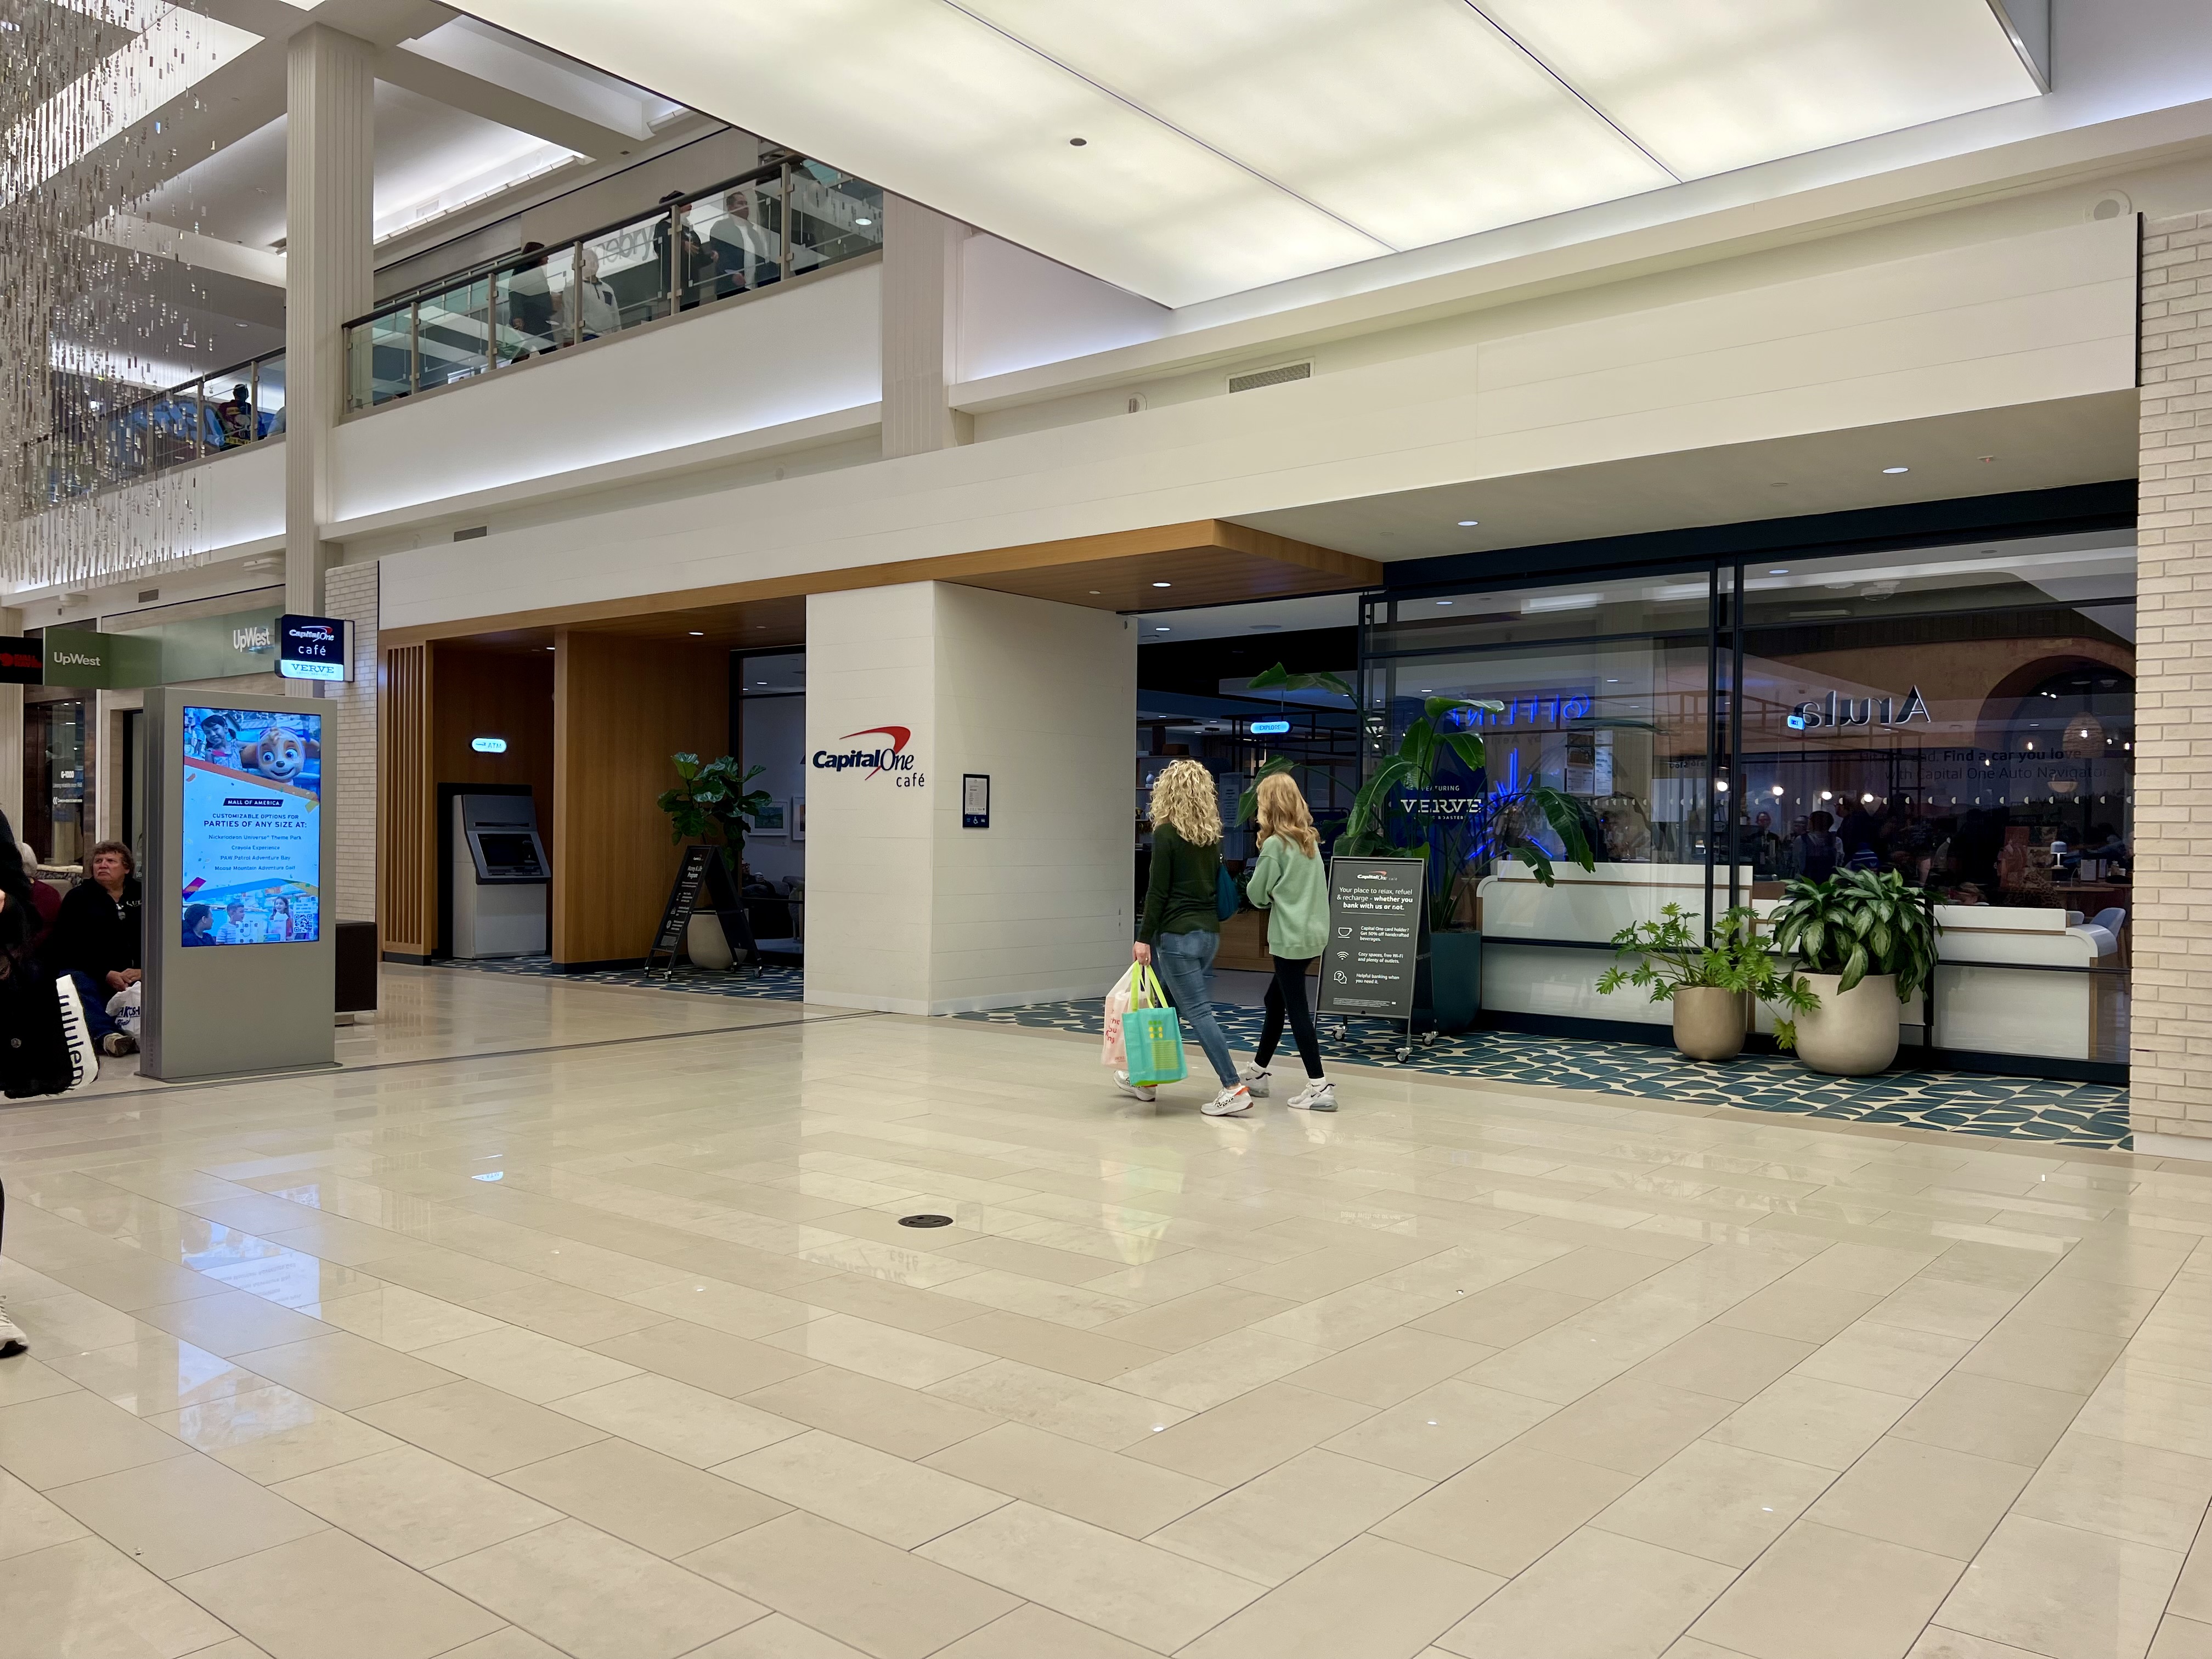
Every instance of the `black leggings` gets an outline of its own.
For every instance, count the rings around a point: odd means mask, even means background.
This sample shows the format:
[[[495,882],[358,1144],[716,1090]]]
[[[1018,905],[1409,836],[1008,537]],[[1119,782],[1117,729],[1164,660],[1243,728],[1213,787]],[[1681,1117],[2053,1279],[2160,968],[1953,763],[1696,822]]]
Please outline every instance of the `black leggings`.
[[[1261,1038],[1254,1057],[1255,1066],[1266,1069],[1281,1037],[1286,1010],[1291,1030],[1309,1079],[1320,1079],[1323,1075],[1317,1037],[1306,993],[1306,977],[1316,958],[1293,959],[1278,956],[1273,958],[1273,975],[1265,996],[1265,1012]]]

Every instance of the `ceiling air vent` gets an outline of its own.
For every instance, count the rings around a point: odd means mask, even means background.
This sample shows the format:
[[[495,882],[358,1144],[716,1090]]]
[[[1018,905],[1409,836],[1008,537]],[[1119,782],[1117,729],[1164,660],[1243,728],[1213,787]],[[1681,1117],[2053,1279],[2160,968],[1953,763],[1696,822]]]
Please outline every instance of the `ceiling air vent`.
[[[143,604],[158,601],[160,595],[159,587],[138,590],[137,602]]]
[[[1308,361],[1231,375],[1227,380],[1227,392],[1235,393],[1311,378],[1312,362]]]
[[[484,538],[488,535],[488,526],[482,526],[457,530],[453,532],[452,539],[456,542]]]

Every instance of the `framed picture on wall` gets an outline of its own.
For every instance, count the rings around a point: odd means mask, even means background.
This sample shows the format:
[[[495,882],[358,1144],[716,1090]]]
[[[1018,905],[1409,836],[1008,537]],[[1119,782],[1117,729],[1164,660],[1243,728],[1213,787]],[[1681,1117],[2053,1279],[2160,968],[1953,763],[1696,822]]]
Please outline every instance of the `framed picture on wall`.
[[[795,842],[805,840],[806,803],[804,797],[792,799],[790,817],[791,837]]]
[[[761,808],[755,819],[751,834],[761,836],[782,837],[788,834],[788,802],[779,799],[771,800]]]

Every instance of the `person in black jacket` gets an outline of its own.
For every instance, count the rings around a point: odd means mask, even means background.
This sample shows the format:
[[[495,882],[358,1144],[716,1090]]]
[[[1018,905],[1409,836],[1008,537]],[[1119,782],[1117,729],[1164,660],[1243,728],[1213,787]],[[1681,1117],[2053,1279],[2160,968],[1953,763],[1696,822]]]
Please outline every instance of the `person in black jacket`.
[[[104,841],[94,845],[88,861],[92,878],[78,884],[65,896],[42,957],[52,969],[74,977],[95,1042],[102,1052],[115,1056],[136,1051],[137,1041],[118,1026],[106,1011],[109,1000],[143,977],[142,896],[132,855],[121,842]]]

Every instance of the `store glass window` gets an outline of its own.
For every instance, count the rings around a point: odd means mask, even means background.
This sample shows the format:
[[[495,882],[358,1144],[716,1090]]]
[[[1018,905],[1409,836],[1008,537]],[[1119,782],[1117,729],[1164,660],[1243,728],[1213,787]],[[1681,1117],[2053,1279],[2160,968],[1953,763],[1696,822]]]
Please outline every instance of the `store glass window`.
[[[67,866],[79,864],[85,847],[86,702],[81,698],[27,704],[24,717],[24,819],[20,834],[46,863]]]
[[[2135,556],[2131,537],[2082,537],[1820,558],[1778,557],[1647,576],[1369,600],[1362,681],[1370,752],[1392,747],[1431,695],[1497,701],[1504,709],[1468,715],[1486,743],[1484,774],[1437,781],[1499,833],[1524,829],[1558,854],[1557,836],[1515,814],[1517,793],[1540,781],[1580,800],[1598,866],[1544,888],[1478,835],[1473,859],[1434,878],[1452,886],[1451,921],[1484,933],[1484,1006],[1505,1022],[1544,1029],[1584,1020],[1664,1022],[1667,1010],[1594,994],[1607,938],[1672,902],[1700,916],[1739,902],[1770,908],[1789,877],[1884,866],[1936,893],[1945,931],[1934,993],[1907,1007],[1905,1038],[1955,1062],[2050,1071],[2126,1061],[2132,783]]]

